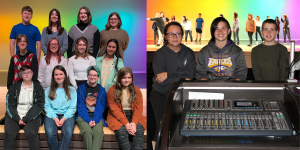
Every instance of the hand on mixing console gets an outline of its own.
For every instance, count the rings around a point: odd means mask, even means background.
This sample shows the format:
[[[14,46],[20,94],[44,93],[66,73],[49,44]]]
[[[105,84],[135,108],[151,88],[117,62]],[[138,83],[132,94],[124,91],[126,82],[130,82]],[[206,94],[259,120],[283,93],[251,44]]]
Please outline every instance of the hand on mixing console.
[[[166,79],[167,79],[167,72],[163,72],[159,74],[157,74],[157,76],[155,80],[156,82],[161,83]]]

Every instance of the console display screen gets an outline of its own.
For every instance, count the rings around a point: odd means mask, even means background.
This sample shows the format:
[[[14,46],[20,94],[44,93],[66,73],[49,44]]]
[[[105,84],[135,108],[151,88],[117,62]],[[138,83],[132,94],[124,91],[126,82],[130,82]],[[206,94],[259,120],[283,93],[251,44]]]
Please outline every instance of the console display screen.
[[[236,102],[236,106],[239,107],[243,106],[241,107],[245,106],[243,107],[248,106],[252,106],[252,102]]]
[[[259,105],[257,101],[234,101],[234,107],[239,108],[259,108]]]

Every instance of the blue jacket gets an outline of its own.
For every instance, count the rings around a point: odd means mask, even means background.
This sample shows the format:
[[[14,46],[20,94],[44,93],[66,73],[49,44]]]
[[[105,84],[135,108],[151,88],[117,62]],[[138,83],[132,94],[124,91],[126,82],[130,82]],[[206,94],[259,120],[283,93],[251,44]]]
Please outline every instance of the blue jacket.
[[[88,123],[93,120],[96,124],[100,122],[101,118],[106,128],[107,126],[107,125],[102,115],[104,111],[107,104],[106,92],[104,88],[100,85],[100,87],[96,103],[96,106],[92,120],[91,118],[90,118],[87,110],[85,100],[86,90],[85,85],[88,83],[86,83],[78,86],[77,91],[77,108],[78,112],[76,114],[76,120],[78,116],[78,115],[84,120]]]

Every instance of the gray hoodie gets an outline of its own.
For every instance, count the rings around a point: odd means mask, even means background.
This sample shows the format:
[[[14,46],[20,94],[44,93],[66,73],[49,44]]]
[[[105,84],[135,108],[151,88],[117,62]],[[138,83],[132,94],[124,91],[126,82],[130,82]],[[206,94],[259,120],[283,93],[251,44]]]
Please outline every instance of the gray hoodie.
[[[153,90],[154,90],[164,95],[167,95],[170,89],[170,85],[174,82],[178,82],[180,78],[186,78],[193,79],[194,74],[196,67],[195,53],[189,48],[182,44],[181,45],[181,50],[176,53],[172,50],[165,44],[163,47],[156,51],[153,61],[153,68],[155,76],[153,78],[153,86],[152,84]],[[167,79],[165,80],[161,83],[156,82],[155,80],[157,76],[156,75],[163,72],[167,72]]]
[[[226,45],[226,46],[221,49],[217,47],[214,43],[215,42],[210,41],[207,46],[203,47],[198,54],[197,61],[197,65],[196,69],[195,78],[198,80],[203,78],[207,78],[209,80],[233,80],[235,79],[246,80],[247,74],[247,69],[244,54],[241,48],[236,45],[230,40],[229,40]]]

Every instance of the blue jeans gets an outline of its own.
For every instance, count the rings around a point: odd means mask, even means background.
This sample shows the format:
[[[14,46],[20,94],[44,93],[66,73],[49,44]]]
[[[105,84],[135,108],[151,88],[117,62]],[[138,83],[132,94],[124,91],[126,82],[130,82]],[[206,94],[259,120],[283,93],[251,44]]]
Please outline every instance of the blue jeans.
[[[45,116],[44,120],[46,136],[47,138],[47,142],[50,150],[68,150],[70,145],[71,140],[75,124],[75,116],[72,117],[66,120],[61,128],[61,132],[62,136],[60,143],[59,144],[57,136],[58,128],[56,125],[54,120]],[[63,115],[57,115],[59,120],[64,117],[63,116]]]
[[[233,28],[234,42],[235,44],[239,44],[239,38],[238,34],[239,30],[239,26],[236,30],[236,33],[235,31],[235,27]],[[236,39],[237,37],[237,41],[236,43]]]
[[[192,31],[190,30],[185,30],[185,42],[187,42],[187,37],[189,32],[190,36],[191,43],[192,41],[193,43],[192,35]]]

